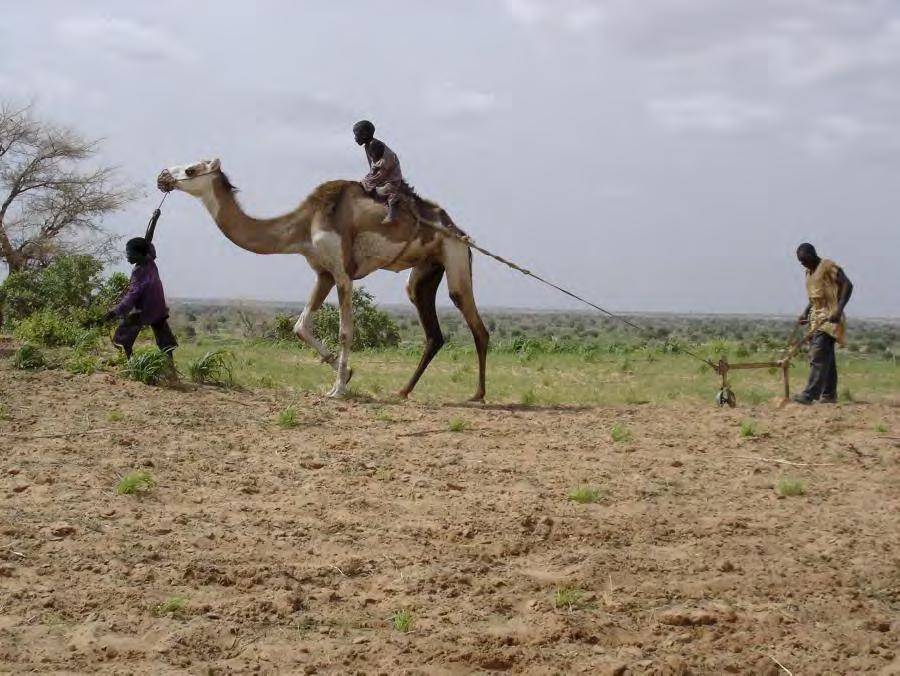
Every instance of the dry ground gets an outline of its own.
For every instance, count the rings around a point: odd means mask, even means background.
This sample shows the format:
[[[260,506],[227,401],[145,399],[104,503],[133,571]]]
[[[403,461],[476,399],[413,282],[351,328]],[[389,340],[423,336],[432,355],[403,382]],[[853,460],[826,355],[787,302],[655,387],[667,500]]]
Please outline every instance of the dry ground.
[[[778,662],[798,674],[900,674],[900,420],[898,402],[779,409],[771,404],[732,411],[682,403],[612,408],[527,409],[329,401],[312,395],[272,391],[238,392],[208,388],[158,389],[99,374],[87,377],[55,372],[24,374],[0,364],[0,672],[465,674],[495,671],[534,674],[779,674]],[[144,495],[116,495],[118,479],[137,468],[151,473],[157,485]],[[804,496],[780,497],[776,488],[783,479],[803,481]],[[579,505],[568,497],[582,485],[599,490],[598,502]],[[299,426],[286,430],[275,424],[279,413],[294,402]],[[399,631],[390,618],[403,609],[411,612],[410,632]],[[739,423],[755,419],[758,436],[741,438]],[[610,431],[617,422],[632,439],[613,442]]]

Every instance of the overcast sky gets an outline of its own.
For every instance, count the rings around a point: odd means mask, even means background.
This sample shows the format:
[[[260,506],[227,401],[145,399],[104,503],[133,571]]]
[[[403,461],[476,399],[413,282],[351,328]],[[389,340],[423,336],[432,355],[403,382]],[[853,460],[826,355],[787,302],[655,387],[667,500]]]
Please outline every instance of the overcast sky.
[[[900,3],[889,0],[610,0],[299,1],[126,3],[110,1],[53,2],[34,0],[6,8],[0,30],[0,98],[35,99],[41,115],[104,139],[103,155],[147,192],[129,211],[108,224],[122,235],[139,235],[159,199],[154,178],[163,167],[218,155],[251,215],[272,216],[291,209],[321,180],[362,177],[366,160],[350,134],[353,121],[366,116],[400,157],[405,174],[421,193],[441,203],[480,244],[616,310],[797,313],[805,303],[802,271],[793,256],[796,244],[808,240],[842,265],[857,287],[850,314],[900,317]],[[198,201],[178,192],[167,200],[156,239],[168,296],[304,300],[314,277],[300,256],[263,257],[239,250],[221,235]],[[481,258],[476,264],[476,295],[482,306],[577,307],[566,298]],[[405,275],[380,271],[362,282],[382,302],[404,302]]]

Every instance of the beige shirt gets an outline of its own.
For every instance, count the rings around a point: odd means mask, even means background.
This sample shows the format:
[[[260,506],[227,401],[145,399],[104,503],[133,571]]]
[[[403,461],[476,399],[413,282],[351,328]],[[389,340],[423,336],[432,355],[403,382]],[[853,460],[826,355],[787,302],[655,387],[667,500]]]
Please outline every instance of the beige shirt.
[[[840,322],[836,323],[827,320],[838,311],[841,288],[838,279],[839,266],[833,261],[823,258],[815,270],[806,272],[806,285],[810,308],[809,322],[819,330],[833,336],[839,344],[844,345],[846,336],[846,318],[842,316]]]

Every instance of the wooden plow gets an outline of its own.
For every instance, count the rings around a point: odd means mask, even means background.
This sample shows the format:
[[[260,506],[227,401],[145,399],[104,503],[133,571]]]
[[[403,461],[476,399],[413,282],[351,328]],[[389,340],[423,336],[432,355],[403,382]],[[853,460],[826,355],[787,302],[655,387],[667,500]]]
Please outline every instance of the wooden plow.
[[[796,325],[779,359],[773,361],[729,363],[726,357],[721,357],[717,363],[709,362],[715,372],[721,376],[722,380],[721,387],[716,396],[716,402],[720,407],[727,406],[734,408],[736,404],[736,397],[728,382],[728,375],[731,370],[770,369],[778,369],[782,370],[783,388],[783,399],[781,405],[785,405],[790,399],[790,385],[789,372],[791,365],[791,361],[804,344],[810,340],[817,329],[817,325],[811,326],[805,335],[798,340],[794,341],[800,325]]]

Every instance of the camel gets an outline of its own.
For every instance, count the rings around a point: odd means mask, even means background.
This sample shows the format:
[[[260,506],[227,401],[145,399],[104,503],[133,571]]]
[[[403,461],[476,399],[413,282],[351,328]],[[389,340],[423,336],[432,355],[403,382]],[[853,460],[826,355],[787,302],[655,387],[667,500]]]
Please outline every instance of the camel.
[[[353,333],[351,302],[353,282],[379,270],[410,271],[405,291],[416,309],[425,334],[424,350],[416,370],[397,396],[406,399],[444,343],[435,305],[437,290],[446,272],[450,298],[463,316],[474,338],[479,368],[477,390],[470,401],[484,401],[486,361],[489,335],[473,298],[472,255],[464,233],[457,228],[443,208],[412,193],[395,223],[382,224],[387,207],[368,196],[357,181],[336,180],[320,184],[294,211],[269,219],[257,219],[245,214],[235,197],[235,190],[216,158],[162,170],[156,183],[164,193],[177,189],[200,199],[224,235],[237,246],[258,254],[302,254],[318,277],[293,332],[336,370],[336,381],[327,396],[344,397],[351,372],[349,362]],[[340,350],[337,358],[313,335],[312,316],[336,285],[340,310]]]

